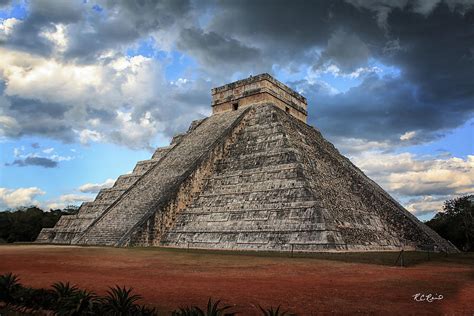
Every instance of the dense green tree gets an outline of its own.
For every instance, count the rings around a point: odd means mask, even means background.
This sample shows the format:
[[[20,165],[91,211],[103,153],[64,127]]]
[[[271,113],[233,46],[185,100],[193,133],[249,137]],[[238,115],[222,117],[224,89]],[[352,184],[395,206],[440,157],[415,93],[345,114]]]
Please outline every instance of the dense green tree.
[[[24,207],[14,210],[9,210],[0,212],[0,242],[30,242],[35,240],[42,228],[46,228],[53,227],[59,219],[62,214],[73,214],[77,211],[77,207],[69,206],[63,210],[51,210],[46,212],[35,206]]]
[[[454,199],[445,201],[443,209],[443,212],[437,213],[435,217],[426,223],[429,226],[440,235],[450,241],[460,249],[464,251],[474,251],[474,195],[467,195]]]

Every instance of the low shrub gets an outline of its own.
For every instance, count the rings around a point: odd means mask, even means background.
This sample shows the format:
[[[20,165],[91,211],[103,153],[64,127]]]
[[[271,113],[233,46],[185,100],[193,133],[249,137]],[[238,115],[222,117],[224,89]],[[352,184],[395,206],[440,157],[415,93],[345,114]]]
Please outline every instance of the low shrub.
[[[21,285],[19,281],[20,281],[18,276],[11,273],[7,273],[3,275],[0,275],[0,301],[3,301],[8,304],[14,303],[15,297],[15,296],[20,289],[21,289]]]
[[[48,314],[73,316],[92,315],[137,316],[149,316],[158,315],[157,310],[137,303],[143,297],[133,293],[133,289],[116,285],[108,289],[105,296],[101,297],[93,292],[81,289],[69,283],[57,282],[51,285],[51,289],[37,289],[22,286],[17,275],[10,273],[0,275],[0,301],[6,304],[5,309],[22,314],[30,314],[40,311],[44,311]],[[172,312],[172,316],[232,316],[238,313],[230,310],[234,307],[230,305],[222,305],[220,300],[214,301],[210,297],[204,310],[197,306],[182,307]],[[258,306],[263,316],[284,316],[295,315],[281,310],[279,305],[275,310],[272,306],[267,309]]]
[[[279,305],[274,311],[274,308],[272,307],[266,309],[262,308],[259,304],[259,308],[262,314],[262,316],[289,316],[294,314],[291,314],[286,311],[281,311]]]
[[[197,306],[193,306],[181,308],[177,310],[173,311],[172,316],[232,316],[237,314],[234,312],[226,312],[233,307],[229,305],[219,307],[220,301],[212,302],[212,298],[209,298],[206,311],[204,311]]]

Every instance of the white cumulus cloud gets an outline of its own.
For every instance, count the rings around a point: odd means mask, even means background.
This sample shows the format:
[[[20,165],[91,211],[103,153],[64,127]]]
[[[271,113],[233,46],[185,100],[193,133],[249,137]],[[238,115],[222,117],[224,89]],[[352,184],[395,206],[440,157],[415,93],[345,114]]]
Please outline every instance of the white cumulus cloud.
[[[27,188],[20,188],[16,189],[0,188],[0,205],[2,209],[7,208],[14,208],[23,206],[38,205],[39,203],[35,198],[40,195],[44,195],[45,193],[44,191],[36,187],[29,187]]]
[[[416,131],[410,131],[408,132],[407,132],[400,136],[400,140],[405,141],[407,141],[413,139],[416,135]]]
[[[469,155],[465,158],[447,156],[420,156],[410,153],[363,152],[352,158],[353,162],[391,194],[405,199],[411,197],[405,205],[407,209],[418,215],[423,213],[440,211],[444,200],[467,194],[474,194],[474,156]]]
[[[60,196],[53,201],[46,202],[44,208],[47,209],[63,209],[70,205],[79,205],[84,202],[91,201],[95,198],[94,197],[89,195],[73,194],[65,194]]]
[[[83,185],[78,188],[79,190],[80,191],[84,193],[98,193],[101,189],[108,188],[112,187],[115,182],[115,180],[113,179],[108,179],[102,183],[87,183]]]

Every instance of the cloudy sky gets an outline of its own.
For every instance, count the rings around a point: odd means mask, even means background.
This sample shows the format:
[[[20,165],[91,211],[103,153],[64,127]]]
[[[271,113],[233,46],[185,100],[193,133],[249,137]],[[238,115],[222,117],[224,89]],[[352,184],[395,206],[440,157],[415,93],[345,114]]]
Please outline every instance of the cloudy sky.
[[[236,1],[148,0],[126,1],[87,0],[69,1],[48,0],[18,1],[0,0],[0,209],[35,204],[45,208],[76,204],[92,199],[100,188],[111,186],[117,177],[132,170],[137,160],[149,159],[154,147],[167,145],[173,134],[185,130],[191,121],[210,114],[210,88],[262,72],[268,72],[307,97],[309,105],[309,123],[317,128],[357,165],[421,219],[431,218],[446,199],[474,192],[474,0],[424,0],[266,1],[262,0]]]

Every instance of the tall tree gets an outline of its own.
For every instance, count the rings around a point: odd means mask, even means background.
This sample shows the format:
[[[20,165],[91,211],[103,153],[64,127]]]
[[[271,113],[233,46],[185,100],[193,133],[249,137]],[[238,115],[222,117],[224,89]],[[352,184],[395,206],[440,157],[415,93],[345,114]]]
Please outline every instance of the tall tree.
[[[465,251],[474,251],[474,195],[469,195],[445,201],[443,208],[443,212],[439,212],[435,217],[426,223],[430,227],[443,237],[449,240],[459,248]]]

